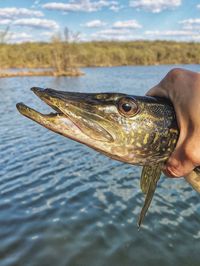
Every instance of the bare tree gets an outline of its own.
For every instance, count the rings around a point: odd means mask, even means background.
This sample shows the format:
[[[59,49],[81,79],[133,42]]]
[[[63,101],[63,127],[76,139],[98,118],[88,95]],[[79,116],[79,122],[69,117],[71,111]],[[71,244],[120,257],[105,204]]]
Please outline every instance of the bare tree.
[[[80,39],[80,32],[76,32],[70,31],[68,27],[65,27],[64,30],[64,41],[68,43],[77,43]]]
[[[77,72],[78,74],[78,70],[74,62],[74,55],[71,53],[75,50],[74,49],[73,45],[79,40],[79,33],[74,33],[71,31],[66,27],[65,27],[62,35],[60,32],[53,36],[52,41],[52,57],[53,61],[52,64],[55,69],[57,75],[64,75],[69,72],[73,73]]]
[[[10,27],[8,25],[5,29],[0,31],[0,44],[6,43],[7,39],[8,41]]]

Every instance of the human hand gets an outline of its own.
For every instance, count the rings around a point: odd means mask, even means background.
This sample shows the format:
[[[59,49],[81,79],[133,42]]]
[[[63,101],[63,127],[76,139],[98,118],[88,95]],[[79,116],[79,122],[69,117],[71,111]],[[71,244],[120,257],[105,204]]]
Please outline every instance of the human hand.
[[[170,71],[161,81],[160,83],[148,91],[146,95],[153,96],[157,96],[164,97],[170,99],[174,106],[176,114],[178,126],[180,130],[179,138],[175,149],[168,160],[163,170],[164,173],[169,176],[176,177],[184,176],[191,172],[194,168],[200,165],[200,73],[195,72],[179,68],[175,68]]]

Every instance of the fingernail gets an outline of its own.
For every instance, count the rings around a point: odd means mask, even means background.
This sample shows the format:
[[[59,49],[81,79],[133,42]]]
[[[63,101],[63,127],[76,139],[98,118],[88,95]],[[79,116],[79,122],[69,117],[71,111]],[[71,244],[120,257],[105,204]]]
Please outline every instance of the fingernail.
[[[166,174],[171,177],[180,177],[180,175],[176,172],[178,171],[170,167],[166,167],[165,170]]]
[[[165,175],[168,177],[174,178],[177,177],[173,175],[175,174],[171,171],[169,167],[164,166],[162,170],[162,171],[164,174]]]
[[[179,161],[174,158],[169,158],[169,159],[166,164],[166,170],[168,174],[172,177],[179,177],[181,176],[180,172],[181,168],[180,170],[181,166],[180,161]]]

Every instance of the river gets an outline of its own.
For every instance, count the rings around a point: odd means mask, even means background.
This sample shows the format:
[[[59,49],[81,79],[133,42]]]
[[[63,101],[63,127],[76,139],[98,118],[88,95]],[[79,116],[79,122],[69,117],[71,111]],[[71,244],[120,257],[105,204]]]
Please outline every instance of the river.
[[[170,179],[163,176],[159,183],[151,206],[141,230],[138,232],[136,223],[144,198],[139,187],[140,167],[133,166],[112,160],[80,144],[53,133],[20,115],[17,111],[15,105],[21,101],[44,112],[51,109],[41,102],[29,89],[34,86],[48,87],[60,90],[86,92],[121,92],[138,95],[142,95],[152,86],[159,82],[162,77],[174,66],[138,66],[136,67],[89,68],[82,69],[87,75],[75,78],[65,77],[61,78],[49,77],[24,77],[0,79],[0,105],[1,109],[0,122],[0,266],[16,265],[21,266],[145,266],[171,265],[182,266],[190,265],[195,266],[200,265],[200,196],[182,179]],[[182,66],[193,70],[200,71],[200,65]]]

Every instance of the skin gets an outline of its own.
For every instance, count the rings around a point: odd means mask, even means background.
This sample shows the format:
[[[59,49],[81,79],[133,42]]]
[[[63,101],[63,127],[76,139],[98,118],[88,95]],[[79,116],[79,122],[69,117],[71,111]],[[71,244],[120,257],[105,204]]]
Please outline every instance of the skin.
[[[175,149],[168,160],[163,170],[166,175],[173,177],[179,177],[184,176],[188,174],[196,167],[200,165],[200,73],[195,72],[179,68],[175,68],[168,73],[161,81],[161,82],[154,87],[148,91],[147,96],[155,96],[164,97],[170,99],[174,106],[176,114],[177,121],[180,132],[179,138]]]

